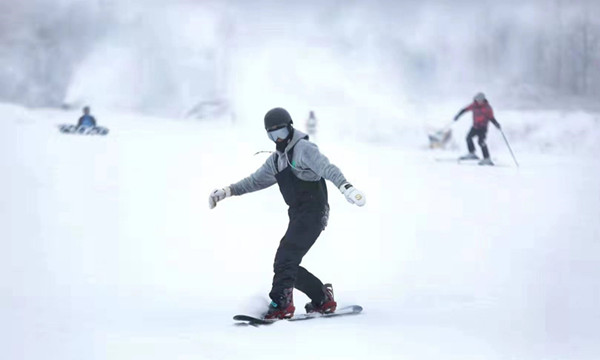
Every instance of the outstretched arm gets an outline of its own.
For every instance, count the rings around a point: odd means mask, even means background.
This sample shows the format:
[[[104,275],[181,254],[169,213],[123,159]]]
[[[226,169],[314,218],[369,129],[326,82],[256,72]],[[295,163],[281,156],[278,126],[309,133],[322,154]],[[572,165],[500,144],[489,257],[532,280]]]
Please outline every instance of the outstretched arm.
[[[257,191],[271,186],[276,183],[275,173],[276,175],[275,166],[275,154],[272,154],[267,160],[256,172],[236,183],[230,185],[231,191],[231,195],[242,195],[246,193]]]
[[[460,117],[461,116],[467,111],[466,108],[464,108],[460,110],[458,114],[454,117],[454,121],[457,121]]]
[[[493,117],[489,120],[494,124],[494,125],[497,129],[501,129],[501,127],[498,121]]]
[[[335,165],[330,163],[329,159],[320,152],[316,144],[306,141],[300,140],[296,146],[295,152],[298,156],[298,165],[302,168],[309,169],[319,176],[334,183],[337,188],[347,181],[340,169]]]
[[[468,105],[466,108],[461,109],[455,117],[454,116],[454,121],[458,121],[458,118],[462,116],[462,114],[463,114],[470,110]]]
[[[471,105],[468,106],[460,110],[458,114],[454,117],[454,121],[457,121],[460,117],[461,116],[466,112],[472,110]]]
[[[486,117],[490,120],[488,121],[492,122],[497,129],[500,129],[501,127],[497,120],[495,118],[493,109],[489,105],[484,109],[486,112]]]
[[[298,154],[301,154],[299,160],[303,167],[309,168],[318,175],[334,183],[350,203],[360,206],[364,205],[366,201],[365,195],[360,191],[355,188],[347,181],[339,168],[329,162],[328,158],[319,151],[317,146],[313,143],[300,141],[296,146],[300,146]]]
[[[209,208],[212,209],[217,206],[217,202],[234,195],[240,195],[266,188],[276,183],[275,172],[276,174],[275,163],[275,155],[271,155],[267,160],[257,171],[248,177],[243,179],[240,181],[224,188],[213,190],[209,196]]]

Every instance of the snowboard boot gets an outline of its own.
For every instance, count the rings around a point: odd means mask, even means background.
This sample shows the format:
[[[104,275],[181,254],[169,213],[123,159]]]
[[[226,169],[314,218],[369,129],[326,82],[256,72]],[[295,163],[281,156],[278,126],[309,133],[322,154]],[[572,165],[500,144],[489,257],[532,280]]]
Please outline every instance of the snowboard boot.
[[[470,153],[466,155],[460,157],[459,160],[479,160],[478,156],[474,153]]]
[[[482,165],[486,165],[493,166],[494,164],[491,160],[490,158],[485,158],[482,160],[477,164]]]
[[[264,315],[264,319],[288,319],[293,317],[295,309],[293,302],[293,288],[287,288],[289,289],[284,289],[283,293],[278,302],[272,300],[268,308],[268,312]]]
[[[319,312],[317,313],[327,314],[334,313],[336,309],[337,305],[336,301],[334,299],[334,295],[333,290],[331,284],[324,284],[322,289],[323,291],[323,297],[320,301],[316,302],[312,301],[305,305],[305,309],[307,313],[312,313]]]

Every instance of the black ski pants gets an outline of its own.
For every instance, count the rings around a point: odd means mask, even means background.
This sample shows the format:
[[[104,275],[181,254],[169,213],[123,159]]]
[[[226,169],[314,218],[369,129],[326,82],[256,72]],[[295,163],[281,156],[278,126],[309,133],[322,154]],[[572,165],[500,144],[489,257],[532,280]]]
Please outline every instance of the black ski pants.
[[[478,144],[481,148],[484,158],[489,158],[490,156],[488,148],[486,142],[487,128],[478,128],[472,127],[467,135],[466,139],[469,153],[475,153],[475,147],[472,139],[476,136],[478,137]]]
[[[295,288],[303,292],[312,300],[317,302],[323,299],[323,283],[315,276],[299,264],[304,256],[312,246],[326,225],[327,219],[327,209],[323,210],[313,210],[309,211],[297,210],[290,208],[288,212],[290,217],[290,221],[286,232],[281,240],[275,256],[274,267],[274,276],[272,285],[272,289],[269,295],[272,300],[281,305],[283,290],[289,288]]]

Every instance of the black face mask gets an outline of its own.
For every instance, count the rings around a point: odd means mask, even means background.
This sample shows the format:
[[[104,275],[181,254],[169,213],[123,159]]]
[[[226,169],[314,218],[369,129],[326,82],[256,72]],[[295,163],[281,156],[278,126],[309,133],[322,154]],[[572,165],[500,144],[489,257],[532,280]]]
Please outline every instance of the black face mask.
[[[280,152],[284,152],[285,149],[291,140],[293,136],[294,130],[290,125],[289,127],[289,135],[283,141],[279,142],[275,142],[276,146],[276,150]]]

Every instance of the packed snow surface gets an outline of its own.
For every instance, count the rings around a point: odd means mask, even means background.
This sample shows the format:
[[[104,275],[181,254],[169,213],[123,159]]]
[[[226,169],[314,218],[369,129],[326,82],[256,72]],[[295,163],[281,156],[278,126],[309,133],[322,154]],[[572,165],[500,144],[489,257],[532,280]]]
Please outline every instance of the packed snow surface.
[[[464,152],[463,137],[471,120],[463,119],[455,126],[455,150],[428,151],[423,127],[407,122],[366,132],[358,119],[326,109],[317,113],[321,125],[315,141],[322,151],[368,199],[364,207],[351,206],[329,182],[330,223],[302,263],[325,282],[332,282],[339,305],[360,304],[365,308],[360,316],[277,323],[268,327],[235,326],[231,316],[239,313],[258,314],[266,308],[275,251],[287,224],[286,207],[277,188],[222,200],[214,210],[208,210],[208,193],[251,174],[269,155],[255,152],[274,148],[262,128],[261,108],[234,123],[219,121],[192,122],[97,111],[94,115],[110,132],[106,137],[59,134],[58,124],[75,122],[79,113],[47,109],[30,110],[11,105],[0,105],[0,239],[0,342],[4,359],[111,359],[477,359],[597,359],[600,355],[600,163],[595,155],[599,121],[593,114],[570,114],[568,132],[560,114],[512,112],[498,115],[521,166],[517,169],[499,133],[491,127],[488,142],[497,167],[459,165],[453,160]],[[295,301],[298,313],[308,299],[296,290]],[[292,111],[297,127],[302,129],[303,112]]]

